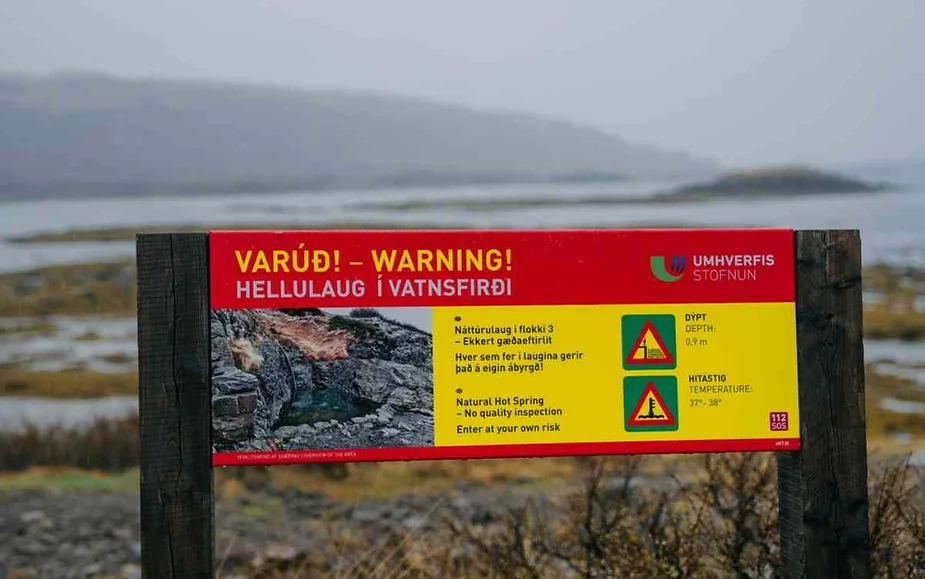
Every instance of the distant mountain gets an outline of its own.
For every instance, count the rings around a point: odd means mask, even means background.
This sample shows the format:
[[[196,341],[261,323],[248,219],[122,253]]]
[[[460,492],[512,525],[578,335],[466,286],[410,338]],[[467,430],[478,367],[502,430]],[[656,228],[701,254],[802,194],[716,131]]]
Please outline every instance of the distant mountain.
[[[658,198],[662,200],[671,200],[703,198],[736,197],[742,198],[772,196],[795,196],[813,194],[837,194],[881,191],[892,186],[885,183],[868,182],[803,166],[781,166],[779,167],[763,167],[750,170],[727,173],[712,181],[690,185],[661,194]]]
[[[120,79],[103,75],[78,74],[46,76],[0,75],[0,197],[54,195],[184,194],[198,192],[261,191],[342,186],[415,185],[484,182],[707,178],[721,170],[716,163],[675,152],[633,145],[612,134],[563,121],[503,112],[484,111],[396,96],[329,90],[298,90],[273,86],[169,80]]]

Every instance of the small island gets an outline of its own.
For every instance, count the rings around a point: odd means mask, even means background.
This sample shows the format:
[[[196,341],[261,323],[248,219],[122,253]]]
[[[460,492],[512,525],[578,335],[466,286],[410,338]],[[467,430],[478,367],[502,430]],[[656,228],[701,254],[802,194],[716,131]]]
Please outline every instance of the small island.
[[[690,185],[660,194],[656,198],[660,200],[682,201],[733,197],[744,198],[775,196],[793,196],[817,194],[839,194],[876,192],[886,190],[888,185],[880,183],[870,183],[802,166],[771,167],[728,173],[711,182]]]

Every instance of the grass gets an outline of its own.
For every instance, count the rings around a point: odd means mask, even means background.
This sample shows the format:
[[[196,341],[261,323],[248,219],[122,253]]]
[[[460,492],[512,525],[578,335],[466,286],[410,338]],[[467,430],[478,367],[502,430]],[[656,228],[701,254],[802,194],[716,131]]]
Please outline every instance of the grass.
[[[721,196],[706,192],[691,192],[689,193],[666,193],[650,196],[617,197],[604,195],[562,199],[545,197],[510,199],[483,199],[419,200],[392,203],[384,202],[358,203],[352,207],[357,210],[380,211],[409,211],[439,209],[453,209],[477,212],[485,212],[508,209],[530,209],[560,207],[622,206],[675,204],[710,200]],[[765,192],[753,191],[745,195],[739,195],[734,198],[754,198],[780,196],[779,192]],[[644,228],[660,228],[664,226],[654,225],[645,225]],[[639,228],[640,226],[628,225],[621,228]],[[663,227],[678,228],[674,224]],[[703,225],[689,226],[684,227],[704,227]]]
[[[56,315],[134,315],[137,303],[134,263],[130,261],[73,264],[46,267],[20,272],[0,274],[0,317],[10,317]]]
[[[0,395],[31,396],[61,398],[88,398],[115,395],[132,395],[137,393],[138,376],[136,372],[114,373],[101,373],[79,369],[69,369],[58,371],[31,371],[14,364],[0,364]]]
[[[320,224],[279,224],[267,223],[199,226],[195,225],[160,226],[128,228],[95,228],[41,233],[8,238],[8,242],[21,244],[95,242],[117,242],[134,241],[137,233],[199,232],[213,230],[416,230],[420,229],[437,230],[460,230],[473,229],[471,225],[456,224],[351,222],[346,221]],[[398,210],[437,208],[458,208],[478,210],[491,210],[499,208],[536,207],[547,206],[545,199],[527,200],[523,201],[442,201],[389,204],[374,203],[358,205],[358,209],[371,209]],[[725,227],[699,224],[667,223],[650,222],[652,223],[628,224],[620,227],[627,229],[679,229],[709,227]],[[550,206],[577,204],[594,204],[596,199],[603,203],[609,198],[591,198],[577,203],[571,201],[551,200]],[[578,226],[585,229],[610,228],[614,226]],[[494,229],[507,229],[502,226]]]
[[[19,431],[0,431],[0,472],[21,471],[34,467],[76,468],[94,471],[119,472],[138,466],[140,454],[139,421],[137,414],[120,420],[98,419],[88,427],[80,428],[57,427],[42,428],[32,425]]]
[[[873,305],[865,308],[863,318],[865,337],[876,339],[889,339],[893,338],[908,341],[925,340],[925,312],[905,311],[896,309],[892,304],[889,305]]]
[[[76,341],[94,342],[101,341],[103,338],[99,333],[92,331],[85,333],[72,338]]]
[[[7,242],[20,244],[41,243],[100,242],[115,242],[134,241],[138,233],[164,233],[203,232],[213,230],[383,230],[438,229],[466,229],[470,227],[461,225],[369,222],[359,221],[336,221],[320,224],[285,224],[263,223],[244,224],[168,225],[106,228],[93,228],[41,233],[7,238]]]
[[[450,577],[520,577],[538,579],[565,577],[782,577],[776,460],[770,452],[694,456],[698,476],[695,482],[671,472],[654,487],[643,476],[648,465],[664,457],[596,457],[583,462],[573,477],[556,479],[558,492],[511,503],[479,521],[463,513],[427,514],[429,526],[420,531],[398,525],[374,526],[366,531],[360,526],[338,521],[320,541],[281,560],[240,561],[234,570],[249,576],[275,578],[362,576],[423,578]],[[899,460],[870,466],[868,512],[873,576],[882,577],[911,577],[920,575],[925,559],[925,479],[922,472]],[[278,504],[267,504],[251,511],[264,520],[279,521]]]
[[[58,327],[53,323],[41,320],[22,320],[16,319],[12,325],[0,325],[0,337],[14,335],[18,338],[24,338],[34,336],[42,336],[53,335],[58,331]]]
[[[368,211],[415,211],[435,209],[453,209],[477,212],[485,212],[508,209],[530,209],[560,207],[625,206],[644,205],[660,205],[704,201],[720,197],[710,193],[692,192],[690,193],[665,193],[652,196],[636,196],[620,197],[601,195],[573,198],[550,198],[544,197],[509,199],[450,199],[416,200],[404,202],[371,202],[354,204],[353,209]],[[624,225],[620,228],[665,228],[704,227],[703,225],[671,225],[647,224],[645,225]],[[778,192],[751,192],[747,195],[736,196],[736,198],[780,196]]]
[[[892,398],[913,402],[925,402],[925,390],[918,388],[910,381],[903,378],[878,373],[869,367],[866,376],[866,398],[868,438],[879,445],[883,439],[889,439],[893,434],[904,433],[911,434],[916,444],[921,446],[925,440],[925,420],[920,413],[896,413],[879,406],[884,398]]]
[[[113,354],[102,355],[99,359],[104,362],[112,364],[128,364],[136,361],[135,357],[122,353],[111,353]]]
[[[624,205],[653,204],[671,202],[677,202],[677,200],[657,197],[618,197],[602,195],[574,198],[566,198],[544,197],[509,199],[426,199],[401,202],[370,202],[353,204],[353,208],[359,210],[384,211],[409,211],[435,209],[457,209],[471,211],[490,211],[502,209],[524,209],[554,207],[581,206],[601,206]]]
[[[536,459],[447,461],[425,461],[366,463],[343,465],[275,465],[268,467],[229,467],[216,472],[216,491],[222,497],[230,497],[250,489],[257,489],[269,486],[278,489],[294,489],[304,492],[321,492],[333,499],[348,502],[364,499],[386,499],[408,493],[423,494],[444,492],[461,482],[469,482],[481,486],[493,484],[508,484],[522,486],[536,485],[574,475],[577,463],[573,459],[561,458]]]
[[[925,270],[910,268],[899,268],[883,266],[875,266],[864,271],[864,290],[878,295],[878,301],[865,305],[864,316],[864,325],[867,338],[895,338],[912,341],[925,339],[925,312],[916,310],[915,301],[925,295]]]
[[[113,492],[137,492],[139,487],[139,468],[128,468],[122,471],[110,472],[69,467],[32,467],[22,471],[0,473],[0,492],[12,490],[37,489],[53,493],[67,493],[108,491]]]
[[[773,452],[686,456],[683,463],[664,464],[668,456],[567,458],[370,464],[341,480],[314,478],[310,468],[269,467],[276,475],[248,489],[230,469],[215,470],[217,500],[221,502],[226,526],[248,526],[252,538],[272,527],[295,528],[287,509],[284,475],[295,477],[294,484],[342,501],[308,523],[316,540],[294,538],[281,544],[303,545],[284,557],[238,556],[222,565],[222,571],[237,576],[276,578],[361,576],[422,578],[451,577],[650,577],[779,576],[781,568],[777,473]],[[904,459],[869,459],[868,512],[873,577],[919,577],[925,560],[925,471],[908,466]],[[361,500],[379,499],[401,505],[401,497],[428,492],[407,484],[437,477],[443,486],[464,480],[481,480],[496,487],[484,491],[507,493],[509,478],[532,473],[545,480],[545,490],[508,503],[506,494],[491,498],[468,495],[474,505],[485,504],[485,517],[440,507],[442,486],[430,486],[436,509],[422,514],[428,526],[422,530],[387,521],[391,511],[386,504],[378,524],[351,521],[349,505]],[[0,489],[33,489],[74,495],[74,501],[85,491],[138,492],[138,468],[113,469],[109,472],[39,467],[0,476]],[[394,493],[386,495],[370,485],[387,480]],[[652,472],[663,475],[659,485],[650,485]],[[378,479],[366,475],[380,470]]]

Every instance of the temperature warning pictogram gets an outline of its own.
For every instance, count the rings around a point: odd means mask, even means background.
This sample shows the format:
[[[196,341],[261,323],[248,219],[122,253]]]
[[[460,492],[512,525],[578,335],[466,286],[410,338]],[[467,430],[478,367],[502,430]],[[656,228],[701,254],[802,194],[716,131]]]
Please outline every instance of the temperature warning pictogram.
[[[623,367],[628,370],[663,369],[672,369],[676,367],[676,342],[675,319],[673,315],[624,315],[622,321]]]
[[[659,376],[637,377],[624,378],[624,426],[627,431],[676,431],[678,427],[677,382],[675,377],[667,376]]]

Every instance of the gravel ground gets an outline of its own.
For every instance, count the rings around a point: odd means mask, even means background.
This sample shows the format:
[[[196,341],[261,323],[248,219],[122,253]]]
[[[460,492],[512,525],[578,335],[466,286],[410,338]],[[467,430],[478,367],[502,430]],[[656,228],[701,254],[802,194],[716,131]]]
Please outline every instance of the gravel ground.
[[[351,503],[333,501],[320,494],[286,490],[275,494],[256,493],[220,501],[216,506],[216,562],[222,577],[248,577],[248,571],[276,561],[293,560],[310,552],[320,552],[338,532],[368,538],[370,547],[388,531],[425,532],[441,525],[441,517],[449,515],[479,525],[486,525],[498,520],[504,510],[534,494],[519,490],[474,487],[461,483],[451,491],[437,496],[405,496],[390,500],[367,500]],[[139,498],[137,493],[111,492],[52,493],[38,490],[17,490],[0,493],[0,579],[62,579],[100,577],[141,578],[141,549],[139,539]]]

